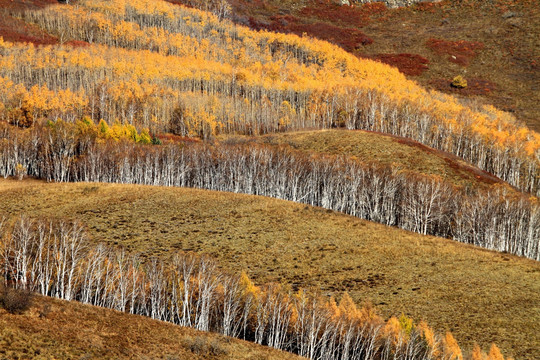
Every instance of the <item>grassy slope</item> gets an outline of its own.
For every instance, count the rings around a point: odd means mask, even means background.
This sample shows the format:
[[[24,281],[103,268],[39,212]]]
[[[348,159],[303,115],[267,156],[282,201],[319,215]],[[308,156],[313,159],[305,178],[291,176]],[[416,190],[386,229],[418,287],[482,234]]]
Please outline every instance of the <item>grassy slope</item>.
[[[395,19],[381,23],[374,23],[363,29],[367,33],[373,35],[374,46],[366,50],[367,54],[408,52],[422,55],[430,59],[429,70],[417,79],[423,85],[447,92],[465,96],[478,97],[484,101],[490,103],[503,110],[515,113],[516,117],[538,132],[540,128],[540,110],[538,106],[540,99],[540,70],[540,8],[537,3],[525,1],[499,1],[495,3],[516,5],[496,6],[488,1],[478,0],[470,0],[452,5],[442,6],[431,11],[403,11]],[[431,38],[482,42],[484,46],[471,61],[469,66],[462,66],[449,61],[450,55],[438,55],[427,47],[426,42]],[[483,90],[480,84],[477,89],[459,91],[449,86],[450,80],[457,75],[463,75],[473,85],[475,79],[487,82]],[[509,11],[517,15],[510,18],[502,18]],[[494,84],[492,90],[481,91],[492,86],[488,83]]]
[[[46,184],[42,182],[2,180],[0,184],[0,208],[12,215],[23,212],[33,216],[57,216],[79,219],[86,223],[93,241],[125,246],[131,250],[143,251],[149,255],[166,253],[173,249],[194,251],[208,254],[218,259],[224,268],[237,271],[244,270],[259,283],[278,281],[297,287],[312,287],[326,294],[338,294],[347,290],[356,301],[371,300],[385,316],[407,314],[417,320],[424,319],[440,331],[451,330],[462,344],[470,348],[474,339],[486,349],[491,342],[499,343],[505,354],[521,359],[540,358],[540,266],[537,262],[480,249],[443,239],[418,235],[320,209],[267,198],[187,189],[95,184]]]
[[[208,253],[220,260],[225,268],[246,269],[257,282],[280,281],[297,286],[312,286],[328,293],[347,291],[358,301],[370,298],[386,316],[403,312],[417,319],[425,319],[440,330],[451,329],[462,344],[469,345],[474,338],[485,348],[493,341],[500,344],[505,353],[520,358],[540,358],[540,274],[540,269],[537,263],[429,237],[423,237],[320,210],[274,200],[188,190],[106,185],[48,185],[42,188],[36,183],[24,184],[12,182],[1,182],[0,208],[12,213],[24,211],[38,215],[78,217],[88,224],[93,240],[125,245],[132,249],[161,254],[172,248]],[[451,92],[456,90],[443,86],[456,74],[492,82],[497,86],[491,91],[460,91],[465,96],[481,94],[484,100],[514,112],[538,131],[538,70],[532,63],[538,56],[538,11],[528,5],[514,8],[519,14],[509,20],[500,17],[504,10],[494,8],[479,17],[479,11],[469,6],[445,6],[431,11],[399,10],[386,13],[361,28],[376,42],[357,51],[362,56],[406,52],[423,55],[430,60],[429,70],[416,79],[422,84]],[[287,144],[299,149],[393,162],[397,159],[414,171],[444,175],[459,184],[472,183],[477,175],[456,165],[443,156],[426,158],[424,148],[406,147],[397,140],[385,143],[376,134],[327,132],[316,138],[309,133],[268,137],[261,141]],[[486,46],[467,68],[448,61],[448,55],[436,55],[424,45],[430,37],[484,42]],[[16,18],[0,15],[0,34],[8,39],[44,43],[58,41],[31,27],[21,32]],[[259,8],[259,17],[277,13],[272,6]],[[296,13],[295,1],[282,2],[280,6]],[[358,141],[365,145],[364,150],[355,147]],[[73,326],[66,317],[63,326]],[[50,351],[60,348],[54,342]],[[322,20],[309,17],[308,22]],[[22,325],[25,334],[30,327]]]
[[[170,360],[189,359],[258,359],[301,359],[295,356],[251,343],[181,327],[147,318],[72,302],[61,301],[49,298],[36,297],[31,308],[22,315],[12,315],[0,308],[0,359],[166,359]]]
[[[380,12],[371,8],[359,6],[352,10],[337,6],[324,4],[333,1],[317,0],[261,1],[231,0],[238,18],[245,23],[250,15],[263,26],[276,26],[286,31],[296,22],[286,19],[273,21],[271,17],[278,15],[295,17],[300,24],[322,23],[343,28],[358,29],[373,40],[372,44],[359,47],[352,51],[359,56],[376,58],[382,54],[394,54],[407,53],[419,55],[429,60],[428,69],[421,76],[410,76],[424,86],[467,97],[478,98],[503,110],[514,112],[517,118],[536,131],[540,131],[540,87],[540,8],[536,0],[446,0],[435,6],[429,4],[400,9],[392,9]],[[431,38],[459,41],[483,42],[484,48],[476,52],[476,56],[471,58],[468,67],[451,62],[451,54],[438,55],[425,44]],[[469,88],[462,90],[449,87],[451,80],[455,75],[462,75],[469,80]],[[338,42],[348,42],[342,35],[334,41],[329,33],[327,40]],[[319,30],[314,26],[313,32],[305,31],[316,36]],[[320,10],[313,13],[304,9]]]
[[[274,145],[287,145],[294,149],[303,151],[310,154],[341,155],[351,157],[363,162],[390,166],[401,171],[438,176],[449,181],[455,185],[486,188],[496,183],[504,183],[499,179],[472,166],[454,155],[435,150],[410,139],[366,131],[329,130],[321,131],[308,131],[280,133],[257,137],[227,136],[222,140],[232,142],[238,142],[249,141]]]

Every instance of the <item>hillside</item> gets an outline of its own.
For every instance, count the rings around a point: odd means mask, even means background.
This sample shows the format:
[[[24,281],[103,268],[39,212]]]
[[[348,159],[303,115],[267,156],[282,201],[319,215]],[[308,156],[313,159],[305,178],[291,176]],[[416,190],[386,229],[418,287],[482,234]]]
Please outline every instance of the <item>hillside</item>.
[[[488,188],[495,184],[504,184],[504,182],[490,174],[480,170],[457,157],[431,148],[406,138],[379,133],[358,130],[354,131],[346,130],[324,130],[320,131],[306,131],[279,133],[257,137],[235,136],[225,136],[220,140],[229,143],[237,143],[250,142],[274,145],[283,145],[310,154],[320,154],[350,157],[359,161],[367,163],[372,163],[382,166],[389,166],[400,172],[437,176],[459,187]]]
[[[385,318],[403,313],[415,319],[424,319],[438,331],[451,330],[461,344],[470,350],[474,339],[486,350],[492,342],[498,343],[505,354],[519,358],[537,358],[540,341],[538,325],[539,284],[540,268],[537,262],[504,254],[492,252],[438,238],[417,235],[320,209],[266,198],[188,189],[98,184],[46,184],[42,182],[2,180],[0,206],[7,213],[13,215],[25,213],[33,217],[66,217],[83,221],[93,241],[124,247],[131,251],[141,251],[149,256],[167,253],[171,249],[208,254],[217,259],[225,269],[244,270],[259,284],[275,281],[287,284],[293,288],[312,287],[339,296],[346,290],[358,304],[370,299]]]
[[[6,123],[26,127],[60,118],[69,122],[84,118],[109,126],[118,123],[132,126],[148,135],[167,131],[177,135],[207,139],[220,134],[243,134],[254,135],[294,130],[340,127],[383,132],[410,138],[428,146],[455,154],[523,190],[535,194],[540,190],[536,174],[540,171],[535,153],[540,150],[540,136],[522,125],[511,115],[489,106],[468,103],[447,95],[425,89],[393,68],[372,60],[358,58],[329,43],[309,37],[252,31],[201,11],[158,1],[141,0],[136,2],[85,0],[72,5],[54,5],[41,10],[26,10],[17,17],[33,28],[38,27],[58,40],[61,45],[42,45],[38,47],[1,40],[1,72],[0,114]]]
[[[338,7],[333,0],[229,0],[168,0],[77,0],[67,4],[49,0],[0,0],[0,270],[7,283],[49,295],[130,312],[201,329],[239,337],[312,357],[395,359],[406,353],[415,358],[462,360],[460,344],[466,360],[502,360],[498,350],[486,358],[473,349],[475,341],[486,351],[495,342],[505,355],[521,359],[540,359],[540,262],[540,216],[540,134],[536,132],[539,9],[533,0],[445,0],[437,4],[420,3],[409,8],[387,9],[382,3]],[[83,341],[69,321],[83,310],[92,333],[106,311],[39,298],[32,311],[17,318],[0,311],[0,322],[7,327],[5,338],[21,354],[35,344],[49,352],[65,351],[65,357],[100,355],[78,352],[91,345],[126,356],[167,357],[178,350],[179,357],[226,358],[270,358],[275,354],[243,343],[176,328],[187,340],[174,342],[162,329],[146,341],[134,334],[149,321],[112,315],[111,329]],[[55,320],[65,330],[38,335],[45,321]],[[462,75],[469,84],[461,88],[448,85],[455,75]]]
[[[337,44],[359,57],[374,59],[395,66],[410,78],[429,88],[494,105],[500,109],[513,113],[535,131],[540,129],[538,104],[540,100],[539,78],[540,50],[539,36],[540,22],[540,10],[535,0],[474,0],[458,1],[446,0],[438,3],[424,2],[408,8],[390,9],[380,3],[364,4],[353,0],[354,7],[336,5],[337,1],[326,0],[260,1],[231,0],[233,17],[237,22],[257,28],[265,28],[300,34],[305,33]],[[463,75],[468,81],[468,87],[464,89],[453,88],[449,85],[455,75]]]
[[[174,325],[144,317],[77,303],[36,296],[30,309],[23,314],[13,315],[0,308],[0,359],[92,359],[96,358],[103,359],[238,359],[301,359],[293,355],[251,343]]]

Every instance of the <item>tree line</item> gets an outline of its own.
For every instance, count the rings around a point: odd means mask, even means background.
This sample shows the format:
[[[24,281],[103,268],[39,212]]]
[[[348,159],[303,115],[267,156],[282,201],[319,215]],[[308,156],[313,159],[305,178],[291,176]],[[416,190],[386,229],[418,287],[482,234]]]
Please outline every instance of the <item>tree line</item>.
[[[461,349],[451,334],[437,335],[423,322],[416,324],[410,319],[402,315],[399,319],[394,317],[385,322],[372,307],[358,308],[346,293],[338,304],[333,298],[324,297],[313,292],[301,290],[295,293],[278,284],[255,286],[245,274],[230,274],[222,271],[212,259],[179,252],[167,259],[143,257],[139,254],[129,254],[125,250],[108,248],[102,245],[92,245],[88,240],[82,225],[61,220],[33,220],[23,215],[9,225],[5,218],[0,218],[0,275],[4,285],[33,291],[43,295],[99,306],[170,322],[204,331],[212,331],[288,351],[313,359],[440,360],[463,360]],[[477,345],[470,358],[474,360],[505,360],[494,344],[486,358]]]
[[[486,248],[540,260],[540,209],[536,200],[509,190],[503,186],[488,190],[459,188],[435,176],[423,176],[397,172],[389,167],[363,163],[357,160],[340,157],[308,155],[279,147],[248,144],[213,144],[202,142],[190,142],[152,146],[125,140],[104,139],[84,127],[59,121],[40,128],[16,131],[10,126],[0,127],[0,176],[15,176],[18,164],[30,175],[50,181],[99,182],[189,187],[266,196],[318,206],[376,222],[420,233],[444,237]]]

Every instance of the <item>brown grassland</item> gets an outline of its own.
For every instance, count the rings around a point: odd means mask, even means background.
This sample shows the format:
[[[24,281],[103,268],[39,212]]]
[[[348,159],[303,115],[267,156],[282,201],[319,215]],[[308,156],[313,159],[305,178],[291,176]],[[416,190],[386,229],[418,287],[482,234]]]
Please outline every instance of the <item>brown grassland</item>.
[[[366,50],[366,54],[387,53],[411,53],[423,55],[430,60],[429,69],[418,78],[419,83],[445,92],[468,97],[478,98],[484,102],[490,103],[503,110],[515,113],[516,117],[536,131],[540,130],[538,102],[540,98],[539,78],[540,44],[540,8],[535,1],[500,1],[467,0],[463,1],[446,1],[442,4],[424,9],[419,6],[395,12],[395,17],[380,23],[373,22],[363,30],[374,38],[374,46]],[[459,64],[459,52],[441,54],[427,46],[431,38],[482,44],[484,49],[475,51],[468,65]],[[467,89],[461,91],[450,86],[451,79],[457,75],[461,75],[473,82],[479,82],[486,85]],[[440,82],[441,79],[447,81],[443,86]]]
[[[470,350],[475,340],[486,350],[493,341],[499,345],[505,355],[523,359],[540,358],[540,266],[537,262],[501,253],[492,252],[444,239],[420,235],[387,227],[322,209],[268,198],[191,189],[80,183],[76,184],[56,184],[30,180],[23,181],[1,180],[0,185],[0,208],[10,216],[25,213],[33,217],[59,217],[79,220],[86,224],[91,240],[142,252],[147,256],[165,255],[178,250],[207,254],[217,259],[225,270],[244,271],[257,283],[280,282],[293,288],[311,288],[338,297],[346,291],[359,303],[370,300],[385,317],[404,314],[418,321],[424,319],[438,331],[451,330],[463,347]]]
[[[318,154],[344,156],[352,158],[362,162],[391,167],[399,171],[418,174],[437,176],[459,187],[476,187],[487,188],[494,184],[507,184],[490,174],[475,167],[454,155],[431,148],[410,139],[391,135],[359,130],[322,130],[318,131],[303,131],[272,134],[258,137],[236,136],[223,136],[221,140],[227,142],[253,142],[279,146],[284,145],[296,150],[302,151],[308,154]]]
[[[23,314],[13,315],[0,308],[0,359],[139,359],[165,359],[169,360],[192,359],[231,359],[256,360],[263,359],[272,360],[299,359],[299,357],[255,344],[210,333],[205,333],[140,316],[125,314],[117,311],[44,297],[36,297],[33,301],[33,306]]]

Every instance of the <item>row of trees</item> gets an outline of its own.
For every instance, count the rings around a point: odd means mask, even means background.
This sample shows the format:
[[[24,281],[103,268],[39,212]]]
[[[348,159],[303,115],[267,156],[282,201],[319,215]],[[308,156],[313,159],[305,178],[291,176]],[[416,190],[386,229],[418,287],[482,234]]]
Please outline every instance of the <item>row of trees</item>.
[[[540,208],[535,199],[509,192],[505,186],[491,190],[471,189],[460,189],[439,178],[398,173],[388,167],[369,165],[343,157],[310,156],[278,147],[246,145],[222,144],[217,146],[193,142],[155,146],[141,145],[131,141],[106,140],[86,132],[74,131],[74,125],[58,122],[47,127],[19,132],[8,126],[0,133],[0,176],[12,176],[16,174],[18,163],[27,169],[29,175],[53,181],[79,181],[190,187],[273,197],[323,207],[387,225],[394,226],[420,233],[452,238],[458,241],[540,260]]]
[[[453,153],[525,191],[535,194],[540,193],[538,158],[540,136],[515,122],[511,116],[489,107],[464,104],[452,97],[428,91],[409,81],[396,70],[376,62],[359,59],[330,44],[305,37],[250,31],[202,11],[151,0],[123,1],[83,0],[73,7],[59,6],[25,14],[25,18],[66,40],[84,40],[92,45],[77,48],[56,46],[35,48],[27,45],[14,45],[0,41],[0,77],[5,86],[0,87],[0,117],[15,123],[33,123],[32,119],[61,117],[73,121],[86,115],[97,123],[101,118],[110,123],[128,123],[139,128],[150,128],[151,132],[175,131],[178,135],[207,138],[220,133],[238,133],[255,134],[298,129],[340,127],[378,131],[411,138],[438,149]]]
[[[170,322],[204,331],[215,331],[227,336],[242,338],[279,349],[293,352],[311,359],[365,359],[390,360],[418,359],[463,360],[463,355],[455,339],[448,333],[443,337],[436,335],[424,322],[416,325],[408,317],[391,318],[386,322],[370,307],[359,309],[346,293],[338,304],[332,299],[301,290],[295,294],[276,284],[257,287],[244,275],[228,274],[220,270],[214,261],[209,258],[179,253],[167,260],[154,258],[150,259],[101,246],[90,245],[80,224],[61,221],[33,221],[23,216],[9,227],[0,218],[0,273],[5,285],[31,290],[46,296],[77,301]],[[497,346],[492,346],[489,357],[485,357],[477,347],[470,358],[476,360],[504,360]]]

